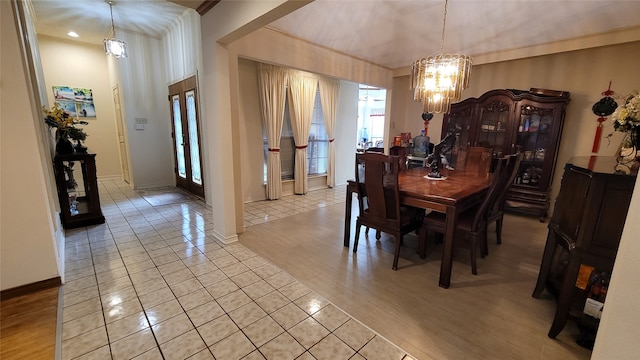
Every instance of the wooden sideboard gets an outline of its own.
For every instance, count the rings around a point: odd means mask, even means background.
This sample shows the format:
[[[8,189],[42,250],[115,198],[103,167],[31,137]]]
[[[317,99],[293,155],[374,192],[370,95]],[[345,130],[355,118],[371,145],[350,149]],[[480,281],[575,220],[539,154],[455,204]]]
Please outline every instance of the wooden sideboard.
[[[72,153],[74,154],[63,155],[57,154],[54,158],[54,170],[59,201],[61,210],[60,215],[62,224],[65,229],[75,228],[90,225],[101,224],[105,222],[101,209],[98,190],[95,158],[96,154],[84,153]]]
[[[563,91],[536,89],[525,90],[500,89],[489,91],[477,98],[470,98],[452,105],[449,113],[444,116],[442,134],[457,130],[460,134],[453,152],[448,155],[450,163],[455,164],[457,154],[463,152],[466,147],[490,147],[495,158],[518,152],[524,152],[524,157],[519,167],[514,183],[510,188],[506,201],[507,209],[539,217],[541,221],[546,221],[550,204],[550,191],[565,114],[565,109],[570,99],[570,93]]]
[[[553,214],[550,220],[547,240],[533,297],[539,299],[545,289],[557,299],[557,308],[548,336],[554,339],[563,328],[569,318],[576,319],[580,326],[596,330],[599,320],[583,314],[589,287],[577,285],[581,266],[591,268],[598,272],[611,274],[613,267],[635,183],[637,174],[624,172],[613,157],[592,157],[574,157],[566,164],[561,184],[560,192],[556,200]]]

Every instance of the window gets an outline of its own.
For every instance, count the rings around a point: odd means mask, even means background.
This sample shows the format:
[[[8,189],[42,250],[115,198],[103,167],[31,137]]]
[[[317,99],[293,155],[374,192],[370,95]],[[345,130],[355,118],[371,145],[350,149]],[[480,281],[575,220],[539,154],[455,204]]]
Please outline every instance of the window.
[[[316,90],[316,94],[313,113],[308,141],[307,154],[307,175],[314,175],[326,174],[328,166],[328,149],[329,141],[326,129],[322,110],[319,90]],[[281,176],[282,180],[291,180],[294,178],[295,156],[295,144],[289,110],[288,94],[287,96],[280,142]],[[267,156],[267,145],[266,132],[263,128],[264,168],[264,181],[266,184],[267,170],[266,162]]]
[[[326,174],[328,166],[328,149],[329,141],[325,125],[325,122],[322,110],[319,90],[317,90],[315,99],[314,108],[309,135],[307,153],[307,174],[311,175]]]

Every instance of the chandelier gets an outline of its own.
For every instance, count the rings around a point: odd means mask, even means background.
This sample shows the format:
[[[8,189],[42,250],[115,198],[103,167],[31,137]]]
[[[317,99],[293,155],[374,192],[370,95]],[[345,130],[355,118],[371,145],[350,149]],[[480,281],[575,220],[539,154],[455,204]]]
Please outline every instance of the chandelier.
[[[107,1],[110,7],[111,23],[111,30],[112,38],[104,39],[104,47],[106,55],[111,55],[117,58],[127,58],[127,51],[126,44],[123,40],[119,40],[116,38],[112,7],[116,3],[113,1]]]
[[[418,59],[411,64],[411,87],[414,91],[414,100],[423,102],[423,113],[444,113],[449,112],[451,104],[459,101],[461,98],[462,91],[468,87],[472,61],[469,56],[457,54],[443,54],[448,0],[445,0],[444,16],[442,32],[442,41],[440,54]]]

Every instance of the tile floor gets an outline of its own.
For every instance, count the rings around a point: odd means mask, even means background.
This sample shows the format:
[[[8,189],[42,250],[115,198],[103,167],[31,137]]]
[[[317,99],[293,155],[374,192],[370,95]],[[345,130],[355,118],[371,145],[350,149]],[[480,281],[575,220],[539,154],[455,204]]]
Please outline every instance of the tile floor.
[[[293,196],[286,196],[276,201],[269,201],[269,200],[246,203],[244,210],[244,223],[245,227],[258,224],[296,214],[313,210],[335,204],[345,202],[345,197],[346,185],[333,188],[311,191],[303,196],[291,195]]]
[[[210,208],[200,201],[188,198],[169,203],[166,191],[157,191],[160,201],[148,201],[155,193],[147,190],[143,196],[123,182],[110,180],[99,183],[102,208],[106,224],[66,231],[66,283],[63,288],[62,359],[333,359],[414,359],[405,352],[372,331],[283,271],[239,243],[224,245],[209,235],[213,228]],[[246,226],[343,201],[344,189],[314,191],[303,197],[293,196],[277,201],[250,203],[245,208]]]

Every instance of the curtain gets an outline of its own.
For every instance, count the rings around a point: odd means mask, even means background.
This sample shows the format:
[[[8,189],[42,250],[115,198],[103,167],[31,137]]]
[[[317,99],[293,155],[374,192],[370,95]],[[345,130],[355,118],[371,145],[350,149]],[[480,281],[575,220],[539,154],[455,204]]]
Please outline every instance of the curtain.
[[[259,67],[259,88],[264,127],[266,129],[268,153],[267,158],[267,170],[266,199],[273,200],[280,198],[282,192],[280,151],[279,147],[286,99],[286,89],[287,75],[285,70],[276,66],[261,63]]]
[[[335,157],[334,132],[337,107],[339,96],[339,90],[340,86],[338,80],[323,78],[319,78],[319,89],[323,114],[324,116],[325,126],[329,140],[328,151],[327,178],[327,184],[330,188],[335,186]]]
[[[291,71],[289,78],[290,99],[289,104],[293,134],[296,147],[294,177],[294,194],[306,194],[307,190],[307,148],[309,135],[315,100],[316,89],[318,81],[317,79],[306,76],[302,73],[297,71]]]

